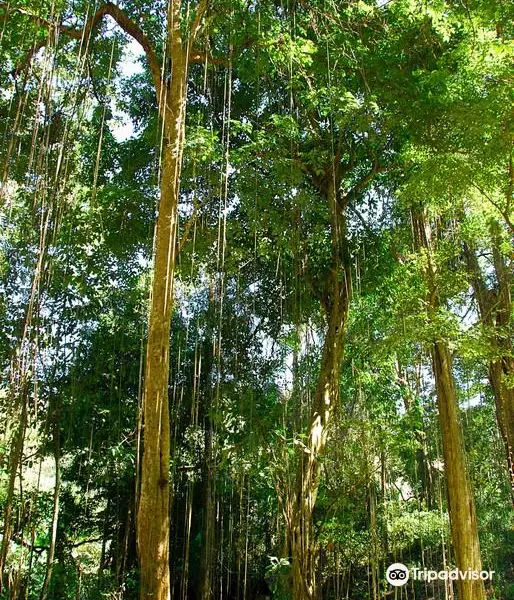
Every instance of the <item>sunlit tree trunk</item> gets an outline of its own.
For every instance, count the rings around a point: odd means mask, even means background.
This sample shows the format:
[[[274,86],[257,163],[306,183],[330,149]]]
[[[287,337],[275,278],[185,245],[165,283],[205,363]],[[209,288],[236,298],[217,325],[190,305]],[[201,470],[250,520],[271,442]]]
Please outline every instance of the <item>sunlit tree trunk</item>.
[[[452,539],[457,567],[462,571],[469,569],[480,571],[482,566],[474,502],[467,469],[464,445],[453,376],[451,356],[446,342],[435,342],[432,349],[432,356],[443,445],[443,449],[448,496]],[[477,600],[485,598],[485,590],[483,581],[463,580],[458,579],[459,598],[463,600]]]
[[[137,528],[138,551],[140,566],[140,600],[168,600],[170,596],[169,545],[170,525],[169,511],[170,501],[170,475],[169,471],[170,433],[168,392],[170,327],[173,305],[173,283],[175,268],[175,251],[177,227],[177,211],[180,183],[181,156],[183,143],[186,100],[186,59],[180,36],[180,2],[172,2],[170,10],[170,51],[172,70],[169,92],[164,91],[164,132],[159,211],[155,235],[154,265],[145,371],[143,399],[144,440]]]
[[[189,62],[207,62],[203,54],[191,52],[208,6],[208,0],[200,0],[195,14],[186,13],[193,18],[185,43],[182,38],[182,0],[170,0],[167,7],[166,24],[167,36],[164,61],[160,60],[155,47],[136,21],[132,20],[119,5],[109,2],[102,2],[80,29],[56,23],[56,30],[63,35],[79,41],[82,49],[86,52],[94,30],[106,15],[110,15],[123,30],[140,44],[145,52],[155,89],[163,133],[161,159],[160,200],[155,232],[153,264],[153,276],[143,395],[143,450],[137,514],[137,544],[140,568],[140,599],[169,600],[170,594],[169,548],[170,523],[169,514],[170,492],[169,470],[170,436],[168,389],[170,328],[173,305],[173,284],[176,258],[177,210],[178,206],[187,94],[187,68]],[[0,579],[9,541],[9,530],[5,529],[0,556]],[[44,19],[27,11],[26,15],[39,25],[47,23]],[[11,459],[22,454],[15,443]],[[35,50],[28,54],[24,62],[29,61],[35,54]],[[7,529],[10,518],[8,513],[5,523]],[[166,68],[161,74],[161,64]]]
[[[437,339],[432,344],[431,352],[442,438],[451,532],[456,563],[457,568],[464,572],[468,570],[480,571],[482,566],[474,500],[469,477],[456,391],[452,368],[452,358],[446,341]],[[427,302],[430,316],[438,310],[440,303],[431,227],[426,213],[421,210],[413,215],[413,220],[416,244],[419,250],[423,250],[426,258],[425,274],[428,286],[428,295]],[[486,597],[483,580],[457,579],[459,600],[482,600]]]

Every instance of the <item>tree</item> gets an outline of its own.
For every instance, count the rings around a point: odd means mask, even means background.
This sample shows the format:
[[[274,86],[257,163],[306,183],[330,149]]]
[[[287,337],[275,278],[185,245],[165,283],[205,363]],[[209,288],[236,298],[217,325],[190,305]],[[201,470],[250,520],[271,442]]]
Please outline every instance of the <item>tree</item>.
[[[0,96],[0,223],[0,507],[4,515],[1,557],[3,596],[65,599],[75,597],[159,598],[186,597],[332,599],[350,596],[359,599],[389,595],[384,568],[393,561],[440,570],[452,565],[495,568],[494,593],[505,595],[509,582],[511,504],[495,409],[509,458],[507,427],[511,366],[511,120],[511,7],[400,0],[387,3],[202,1],[131,0],[122,4],[26,0],[0,4],[0,73],[8,83]],[[407,594],[450,598],[454,583],[411,581]],[[140,71],[127,75],[127,41],[141,45]],[[464,582],[458,597],[482,598],[483,585]],[[115,124],[130,119],[133,132],[124,140]]]
[[[511,291],[511,271],[500,249],[500,229],[497,223],[493,222],[491,226],[492,232],[491,238],[494,269],[495,269],[496,285],[491,289],[487,287],[475,250],[465,244],[464,250],[466,261],[479,310],[480,318],[485,330],[486,335],[492,336],[491,342],[493,346],[493,358],[489,361],[488,376],[495,398],[496,414],[499,428],[505,447],[508,471],[510,475],[511,485],[514,491],[514,404],[513,389],[508,383],[513,371],[511,355],[510,337],[508,333],[512,312]]]
[[[129,18],[123,10],[111,3],[102,4],[85,23],[82,30],[58,24],[58,28],[64,35],[89,42],[94,29],[105,16],[110,15],[123,30],[141,44],[145,52],[152,76],[158,106],[163,125],[162,168],[158,217],[156,223],[154,265],[145,374],[143,421],[145,429],[141,484],[138,513],[138,547],[141,569],[141,598],[168,599],[170,593],[169,570],[169,502],[170,494],[169,471],[169,411],[168,396],[170,324],[173,304],[173,284],[176,256],[178,206],[187,96],[188,61],[198,59],[193,47],[208,3],[202,1],[184,41],[182,31],[182,3],[178,0],[169,4],[166,17],[166,36],[164,63],[170,70],[169,74],[161,73],[156,51],[150,40],[135,22]],[[36,21],[50,28],[51,22],[34,16]]]
[[[475,506],[469,477],[452,368],[452,357],[446,341],[436,336],[432,344],[431,351],[436,386],[446,474],[448,499],[452,537],[457,566],[463,573],[467,568],[480,573],[482,567]],[[424,267],[428,290],[427,305],[429,320],[437,318],[436,313],[441,306],[440,293],[437,281],[437,269],[434,257],[433,236],[426,213],[422,208],[414,211],[412,216],[415,240],[418,249],[424,251],[426,263]],[[483,581],[479,580],[458,580],[459,597],[469,599],[484,599],[485,593]]]

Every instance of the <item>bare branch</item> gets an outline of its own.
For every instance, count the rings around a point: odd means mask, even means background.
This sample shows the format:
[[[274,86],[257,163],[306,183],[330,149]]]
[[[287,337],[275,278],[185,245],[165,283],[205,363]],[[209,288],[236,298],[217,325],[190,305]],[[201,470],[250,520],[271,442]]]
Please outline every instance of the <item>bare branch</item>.
[[[377,163],[376,163],[370,171],[357,183],[349,190],[345,193],[338,193],[337,200],[338,198],[338,204],[345,206],[349,204],[349,199],[359,191],[361,191],[372,181],[376,174],[386,169]]]
[[[87,539],[71,544],[71,548],[76,548],[86,544],[93,543],[95,543],[103,540],[103,536],[99,536],[91,539]]]
[[[59,32],[67,37],[81,41],[84,40],[87,48],[94,28],[101,22],[104,16],[110,16],[121,28],[125,32],[141,45],[145,53],[148,62],[156,92],[157,99],[160,99],[161,83],[161,72],[159,62],[154,48],[150,40],[137,24],[129,18],[123,10],[111,2],[107,2],[98,8],[94,14],[89,18],[81,29],[70,27],[63,24],[54,23],[37,15],[32,14],[21,8],[10,8],[11,12],[15,12],[30,18],[33,22],[50,29],[55,26]],[[15,74],[28,64],[33,57],[48,42],[44,41],[36,43],[16,69]],[[0,3],[0,9],[4,10],[6,14],[1,17],[5,18],[9,11],[6,3]]]
[[[207,9],[208,8],[209,0],[201,0],[193,23],[189,37],[188,43],[189,47],[192,47],[195,41],[202,24],[202,20]]]
[[[360,211],[356,210],[358,209],[350,203],[348,201],[347,206],[350,210],[359,220],[363,226],[366,231],[370,234],[373,234],[373,230],[364,218]]]
[[[177,255],[181,252],[186,243],[190,233],[191,229],[195,222],[196,222],[199,210],[199,203],[196,201],[194,201],[194,205],[193,212],[191,216],[187,222],[183,233],[177,245]]]

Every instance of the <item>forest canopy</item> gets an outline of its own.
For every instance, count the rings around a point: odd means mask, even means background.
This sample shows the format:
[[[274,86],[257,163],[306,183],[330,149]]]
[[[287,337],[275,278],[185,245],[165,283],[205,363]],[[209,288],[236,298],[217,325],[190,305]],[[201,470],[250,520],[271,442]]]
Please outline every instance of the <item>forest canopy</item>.
[[[0,600],[261,600],[514,599],[514,364],[513,341],[514,214],[514,4],[500,0],[187,0],[6,0],[0,10]]]

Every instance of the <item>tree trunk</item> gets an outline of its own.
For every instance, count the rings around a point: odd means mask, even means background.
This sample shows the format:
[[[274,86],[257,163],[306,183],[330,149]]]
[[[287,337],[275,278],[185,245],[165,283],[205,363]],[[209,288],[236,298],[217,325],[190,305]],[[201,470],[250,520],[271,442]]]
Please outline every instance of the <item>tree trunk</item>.
[[[91,39],[92,33],[104,16],[110,15],[123,30],[140,44],[145,52],[154,84],[160,116],[163,121],[162,162],[159,211],[155,232],[154,265],[143,395],[144,440],[137,517],[137,542],[140,567],[140,599],[168,600],[170,595],[169,550],[169,511],[170,493],[169,470],[170,437],[168,392],[170,323],[172,315],[178,204],[187,94],[187,68],[189,60],[198,62],[199,56],[193,52],[193,46],[208,5],[208,0],[200,0],[185,44],[182,39],[181,31],[183,23],[181,12],[182,0],[169,0],[167,11],[166,22],[167,37],[162,64],[151,41],[141,28],[117,5],[110,2],[102,3],[80,29],[58,25],[57,30],[70,38],[82,41]],[[0,586],[3,565],[8,545],[8,536],[4,535],[0,557]],[[41,18],[29,15],[33,20],[41,25]],[[161,74],[161,63],[165,69]]]
[[[505,376],[514,376],[514,365],[512,359],[506,357],[499,360],[491,361],[488,371],[488,376],[494,395],[497,420],[500,433],[504,444],[508,471],[511,485],[511,499],[514,506],[514,389],[505,384]]]
[[[40,595],[40,600],[47,600],[48,596],[49,587],[52,575],[57,537],[57,533],[59,510],[59,497],[61,484],[60,461],[60,452],[59,433],[55,432],[55,439],[54,459],[55,463],[55,481],[52,518],[50,534],[50,543],[47,558],[47,568],[44,581]]]
[[[489,331],[494,352],[494,358],[490,361],[488,369],[488,376],[495,400],[496,416],[500,433],[505,447],[507,466],[510,478],[513,504],[514,504],[514,388],[508,385],[508,378],[514,376],[514,362],[511,356],[512,350],[511,337],[500,328],[507,329],[510,325],[512,306],[510,287],[512,276],[499,251],[497,241],[493,237],[493,253],[497,284],[497,290],[487,289],[477,258],[473,250],[466,245],[465,253],[468,270],[471,276],[472,285],[479,310],[481,322]]]
[[[416,452],[416,461],[417,475],[421,483],[421,488],[419,496],[419,502],[425,501],[429,511],[433,505],[433,487],[432,468],[427,453],[426,432],[416,430],[413,434],[415,439],[419,446]],[[418,384],[416,383],[414,387],[409,380],[408,371],[403,368],[398,358],[397,362],[398,382],[403,385],[404,393],[402,394],[405,411],[409,413],[412,409],[416,401],[417,390]]]
[[[464,444],[452,371],[452,360],[446,342],[435,342],[432,349],[432,356],[443,445],[443,450],[449,507],[451,532],[457,567],[462,571],[469,569],[481,571],[481,559],[474,502],[467,469]],[[486,597],[483,580],[462,580],[458,579],[459,600],[482,600]]]
[[[326,291],[322,301],[327,316],[328,326],[325,337],[320,372],[314,397],[309,421],[308,438],[301,456],[297,477],[295,495],[290,506],[288,523],[292,560],[292,583],[294,600],[314,600],[318,594],[316,583],[317,546],[314,538],[313,515],[320,481],[321,469],[320,459],[325,449],[329,429],[334,412],[339,400],[340,370],[343,357],[345,328],[350,296],[350,273],[348,268],[344,266],[345,222],[337,195],[337,185],[334,177],[328,188],[327,197],[331,218],[332,244],[332,266]]]
[[[201,557],[201,589],[200,600],[209,600],[212,596],[211,590],[212,582],[212,568],[213,564],[215,512],[214,508],[214,481],[212,449],[212,432],[210,420],[205,425],[206,429],[205,434],[205,449],[202,488],[203,486],[203,530],[204,536]]]
[[[505,444],[507,461],[511,484],[513,502],[514,504],[514,365],[511,324],[512,314],[512,266],[508,267],[500,250],[500,233],[498,224],[493,224],[491,228],[493,253],[493,259],[498,289],[497,294],[497,305],[495,317],[496,332],[495,345],[499,355],[490,367],[490,375],[494,381],[497,389],[496,402],[499,428]]]
[[[442,438],[451,532],[457,568],[463,572],[469,570],[481,571],[481,558],[474,501],[468,471],[456,392],[452,369],[452,359],[447,343],[441,340],[434,340],[431,351],[436,390],[440,425]],[[415,241],[418,249],[425,249],[427,262],[425,269],[429,293],[427,300],[429,315],[433,315],[438,309],[440,305],[436,266],[434,260],[432,234],[430,224],[424,210],[413,215]],[[482,600],[486,597],[483,580],[461,579],[457,581],[459,600]]]
[[[320,458],[326,446],[328,431],[339,396],[339,378],[343,352],[343,342],[347,308],[346,296],[338,289],[335,303],[329,316],[329,326],[325,339],[321,370],[313,402],[309,426],[309,437],[301,459],[299,472],[297,477],[296,494],[292,511],[291,538],[293,593],[294,600],[313,600],[316,596],[316,546],[313,534],[313,515],[320,479]],[[345,287],[346,283],[338,281],[335,275],[336,288]]]
[[[169,471],[170,445],[169,403],[168,394],[170,329],[173,303],[173,288],[177,226],[177,211],[179,195],[181,160],[183,145],[186,98],[186,86],[187,64],[181,38],[180,2],[174,1],[170,3],[168,19],[169,45],[172,70],[169,90],[163,90],[164,97],[159,99],[163,106],[164,132],[159,211],[155,235],[154,264],[143,397],[144,441],[137,525],[138,550],[140,566],[140,600],[169,600],[170,594],[169,545],[170,525],[169,511],[170,505],[170,475]]]
[[[135,487],[130,486],[128,495],[122,501],[121,513],[123,518],[116,533],[116,544],[113,543],[112,552],[113,552],[112,567],[115,573],[118,586],[123,586],[127,572],[136,564],[134,548],[135,549],[134,511],[134,504],[135,500],[134,495]]]
[[[206,317],[206,332],[203,347],[201,378],[201,398],[200,415],[203,421],[204,433],[204,452],[202,470],[203,542],[201,553],[200,576],[200,600],[209,600],[212,596],[211,590],[214,543],[214,527],[215,523],[214,494],[213,435],[213,425],[210,416],[212,393],[212,374],[214,362],[214,353],[213,349],[214,337],[213,323],[214,319],[214,284],[211,280],[209,295],[209,305]]]

